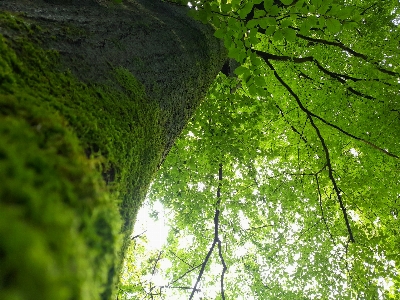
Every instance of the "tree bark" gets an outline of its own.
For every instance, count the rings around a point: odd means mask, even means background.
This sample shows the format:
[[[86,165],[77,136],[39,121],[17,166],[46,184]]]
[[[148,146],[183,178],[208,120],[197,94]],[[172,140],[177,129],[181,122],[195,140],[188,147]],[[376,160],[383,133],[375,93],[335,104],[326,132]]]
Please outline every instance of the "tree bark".
[[[57,50],[60,54],[65,68],[70,70],[82,80],[86,82],[104,82],[109,80],[110,70],[118,65],[126,68],[146,87],[146,91],[152,100],[156,102],[165,113],[163,125],[167,142],[165,153],[171,147],[175,138],[180,132],[205,94],[210,84],[226,60],[226,52],[221,42],[213,37],[213,29],[189,18],[186,8],[157,0],[134,0],[126,1],[122,4],[107,8],[98,4],[93,0],[81,0],[14,1],[0,1],[0,9],[10,11],[23,13],[26,18],[48,30],[47,35],[42,37],[42,43],[45,48]],[[75,33],[68,35],[64,29],[69,27]]]
[[[0,208],[9,222],[0,223],[0,257],[8,266],[0,275],[2,299],[28,299],[37,289],[41,289],[42,299],[97,299],[110,299],[136,214],[154,172],[162,162],[177,137],[205,95],[207,90],[226,60],[226,52],[221,42],[213,37],[213,29],[188,18],[186,8],[154,0],[126,1],[122,4],[105,6],[94,0],[5,1],[0,1],[1,18],[0,33],[3,37],[4,67],[0,72],[0,140],[0,158],[13,169],[21,162],[21,179],[0,168],[0,177],[5,179],[0,185]],[[113,226],[106,216],[115,201],[119,201],[118,209],[122,219],[122,246],[111,233]],[[91,272],[76,271],[86,258],[91,263],[104,260],[119,251],[119,259],[110,259],[106,267],[97,270],[97,265],[90,265]],[[59,221],[63,217],[51,219],[54,204],[58,198],[67,216],[71,211],[71,221]],[[21,201],[19,191],[7,184],[11,179],[30,187]],[[48,187],[47,172],[60,181]],[[26,154],[30,146],[39,152],[32,163],[32,154]],[[33,169],[32,184],[22,177]],[[36,218],[32,211],[36,204],[43,216]],[[16,206],[21,212],[18,218],[10,213]],[[96,172],[101,174],[106,186],[96,180]],[[69,166],[79,165],[79,171],[70,172]],[[96,289],[81,281],[96,282]],[[37,255],[30,257],[29,251],[33,246]],[[24,260],[28,271],[25,275],[21,264]],[[22,230],[29,241],[22,241]],[[16,250],[21,260],[12,257]],[[15,128],[24,128],[14,134]],[[73,142],[76,136],[79,146]]]

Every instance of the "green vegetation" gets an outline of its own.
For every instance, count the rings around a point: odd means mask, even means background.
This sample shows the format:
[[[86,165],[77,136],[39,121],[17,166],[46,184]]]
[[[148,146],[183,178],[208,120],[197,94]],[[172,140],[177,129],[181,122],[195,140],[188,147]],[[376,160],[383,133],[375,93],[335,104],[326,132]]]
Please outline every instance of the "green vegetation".
[[[202,105],[170,153],[152,186],[149,196],[153,202],[161,201],[169,215],[170,235],[163,249],[149,253],[139,239],[131,250],[135,257],[146,257],[142,263],[128,263],[121,292],[121,299],[186,299],[194,297],[205,299],[397,299],[400,292],[400,237],[399,233],[400,185],[400,96],[399,1],[323,0],[274,1],[270,0],[212,0],[208,1],[191,1],[193,16],[214,26],[216,36],[223,39],[231,57],[242,65],[235,70],[237,77],[220,74]]]
[[[0,257],[0,300],[31,299],[34,295],[47,300],[80,299],[110,299],[116,284],[121,260],[121,248],[124,248],[137,212],[164,148],[158,124],[158,108],[148,100],[144,89],[129,72],[116,66],[110,80],[110,84],[95,85],[81,83],[71,73],[58,71],[61,67],[56,52],[41,49],[38,37],[43,33],[39,27],[10,14],[1,13],[0,26],[10,33],[9,37],[0,36]]]

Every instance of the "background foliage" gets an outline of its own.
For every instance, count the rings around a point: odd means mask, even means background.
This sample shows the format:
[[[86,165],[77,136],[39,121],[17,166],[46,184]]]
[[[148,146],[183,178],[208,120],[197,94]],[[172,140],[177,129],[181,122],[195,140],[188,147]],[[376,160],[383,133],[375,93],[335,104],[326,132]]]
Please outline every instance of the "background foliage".
[[[148,276],[122,287],[121,296],[127,298],[140,295],[150,299],[163,298],[169,290],[178,299],[187,299],[203,265],[205,273],[195,294],[203,299],[393,299],[400,293],[399,269],[400,257],[399,219],[400,198],[399,157],[400,153],[399,52],[399,1],[325,0],[274,1],[270,0],[216,0],[190,2],[192,16],[216,28],[215,35],[223,40],[231,58],[239,63],[239,67],[219,75],[204,102],[170,153],[151,189],[149,197],[152,201],[161,201],[169,213],[171,229],[167,244],[161,252],[146,254],[146,267],[135,271]],[[164,274],[167,284],[161,286],[151,283],[163,258],[171,261],[172,265]],[[209,251],[214,240],[222,247]],[[218,171],[222,164],[223,179],[218,181]],[[147,251],[143,249],[132,255],[136,258]],[[217,199],[218,187],[223,195]],[[211,257],[205,265],[207,253]]]

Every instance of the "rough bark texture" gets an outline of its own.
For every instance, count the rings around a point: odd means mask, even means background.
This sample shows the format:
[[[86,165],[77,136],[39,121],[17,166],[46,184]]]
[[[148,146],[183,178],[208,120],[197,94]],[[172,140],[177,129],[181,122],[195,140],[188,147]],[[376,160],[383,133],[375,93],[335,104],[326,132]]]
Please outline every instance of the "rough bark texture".
[[[0,95],[0,205],[0,258],[3,264],[0,270],[0,299],[32,299],[32,295],[41,295],[41,299],[111,299],[121,261],[136,214],[152,176],[206,92],[225,60],[226,53],[220,42],[213,37],[213,29],[189,19],[184,8],[153,0],[126,1],[122,4],[105,6],[93,0],[4,1],[0,2]]]
[[[165,129],[165,136],[168,150],[172,145],[174,138],[178,135],[197,106],[226,59],[226,53],[221,43],[213,37],[213,29],[187,17],[187,10],[182,7],[157,0],[144,0],[126,1],[122,4],[109,7],[104,7],[91,0],[82,1],[76,0],[65,1],[49,0],[45,2],[37,1],[0,1],[0,9],[24,13],[24,16],[44,28],[49,29],[48,36],[41,41],[45,47],[59,51],[63,60],[63,65],[85,82],[103,82],[109,79],[110,70],[119,65],[129,70],[146,88],[146,92],[152,100],[156,101],[165,114],[162,125]],[[60,5],[49,5],[49,3],[60,3]]]

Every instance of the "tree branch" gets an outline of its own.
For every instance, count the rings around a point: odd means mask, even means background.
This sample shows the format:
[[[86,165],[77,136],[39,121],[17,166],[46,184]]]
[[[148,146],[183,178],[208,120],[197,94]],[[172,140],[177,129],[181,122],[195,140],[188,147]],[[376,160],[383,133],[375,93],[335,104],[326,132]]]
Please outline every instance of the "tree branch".
[[[221,242],[218,238],[217,244],[218,242],[218,254],[220,258],[221,262],[223,266],[223,270],[222,270],[220,283],[221,291],[221,298],[224,300],[225,300],[224,285],[224,277],[226,270],[227,272],[227,268],[222,252]]]
[[[201,264],[198,265],[194,267],[193,267],[185,272],[180,276],[176,279],[170,282],[166,287],[173,288],[175,287],[170,286],[175,283],[181,279],[194,270],[200,267],[201,266],[203,265]]]
[[[303,140],[306,145],[308,145],[307,142],[308,144],[307,140],[302,133],[301,133],[292,125],[290,123],[285,116],[284,112],[283,111],[277,103],[276,106],[279,109],[280,113],[284,119],[287,124],[289,125],[293,132],[294,132],[299,135],[302,140]]]
[[[321,216],[324,223],[326,227],[328,233],[333,243],[334,244],[335,244],[334,239],[331,233],[328,225],[325,218],[322,203],[322,197],[320,189],[320,187],[319,183],[318,176],[319,175],[315,174],[315,177],[317,185],[318,194],[319,204],[321,212]]]
[[[345,74],[341,74],[330,71],[321,65],[318,61],[314,59],[314,63],[316,64],[318,69],[327,75],[334,79],[335,79],[344,85],[348,84],[347,83],[345,79],[349,79],[353,81],[358,81],[362,79],[357,79],[352,77]],[[369,100],[376,100],[374,97],[364,94],[356,90],[351,87],[346,87],[347,90],[355,94],[356,95]]]
[[[300,108],[310,116],[314,117],[318,119],[327,125],[332,127],[336,129],[346,135],[354,139],[362,142],[392,157],[399,159],[399,156],[388,151],[362,138],[358,137],[327,121],[321,117],[313,113],[303,106],[296,94],[291,90],[292,89],[285,84],[278,74],[279,79],[278,79],[281,83],[289,92],[292,91],[292,95],[296,95],[297,98],[295,98]],[[274,71],[275,78],[277,74],[276,71],[269,61],[269,59],[285,61],[292,60],[287,56],[278,56],[263,52],[258,50],[254,50],[257,55],[263,59],[270,68]],[[313,57],[306,57],[307,61],[313,61]],[[321,65],[320,68],[324,69]],[[316,60],[316,62],[318,67],[318,63]],[[349,90],[352,88],[348,88]],[[328,72],[330,71],[325,70]],[[275,58],[278,57],[278,59]]]
[[[190,295],[189,300],[193,299],[194,294],[200,281],[203,274],[208,261],[209,260],[214,249],[216,244],[218,244],[219,254],[220,259],[223,266],[223,270],[221,276],[221,296],[223,300],[225,300],[224,287],[223,282],[224,284],[224,275],[227,269],[225,262],[222,255],[221,244],[218,233],[219,223],[219,218],[220,212],[219,207],[221,200],[222,173],[222,162],[219,165],[219,181],[217,193],[217,197],[216,208],[214,218],[214,237],[213,242],[208,252],[204,261],[201,266],[201,269],[198,276],[195,284]]]
[[[175,256],[177,258],[190,267],[193,268],[193,265],[192,265],[177,255],[172,251],[170,249],[169,252]]]
[[[303,110],[307,115],[313,128],[314,128],[319,139],[322,145],[325,154],[329,177],[330,178],[342,211],[346,226],[349,236],[351,242],[355,242],[349,221],[345,206],[344,206],[342,198],[335,179],[333,176],[333,169],[331,163],[329,151],[325,142],[324,138],[323,138],[319,129],[314,123],[313,116],[308,109],[305,108],[301,102],[298,96],[290,87],[279,75],[271,63],[267,59],[266,63],[274,73],[274,75],[276,78],[286,89],[295,99],[299,106],[301,110]]]
[[[131,240],[133,240],[139,237],[145,233],[146,232],[148,231],[146,230],[145,230],[139,234],[136,235],[131,237]]]
[[[157,258],[154,263],[154,265],[152,271],[151,277],[153,277],[155,274],[156,269],[158,261],[161,259],[161,256],[163,252],[162,249],[159,253],[159,254]],[[150,295],[151,299],[153,299],[153,295],[154,295],[152,292],[155,287],[156,289],[156,286],[152,286],[152,282],[150,279],[149,283],[149,287],[150,289],[148,295]]]
[[[179,286],[161,286],[160,288],[178,289],[187,290],[191,290],[192,288],[193,287]],[[200,292],[202,290],[200,289],[196,289],[196,292]]]
[[[321,44],[335,46],[351,54],[356,57],[360,58],[365,61],[370,62],[370,61],[366,55],[359,53],[344,45],[343,43],[339,42],[328,41],[323,39],[314,38],[303,35],[299,33],[296,33],[297,37],[306,40]],[[381,72],[389,75],[398,77],[399,75],[398,73],[388,70],[385,69],[376,64],[378,63],[373,63],[376,67]],[[298,28],[293,28],[296,29]]]
[[[346,85],[346,78],[355,82],[360,81],[364,81],[366,80],[353,77],[346,74],[341,74],[330,71],[321,65],[313,56],[309,56],[300,58],[296,57],[284,56],[277,55],[257,50],[254,50],[256,54],[265,60],[270,60],[268,59],[279,61],[290,61],[295,63],[299,63],[312,62],[316,64],[317,68],[325,74],[341,83],[341,84]],[[362,93],[358,91],[351,87],[346,87],[347,90],[356,95],[370,100],[375,100],[375,98],[371,96]],[[370,79],[373,81],[380,81],[377,79]]]

